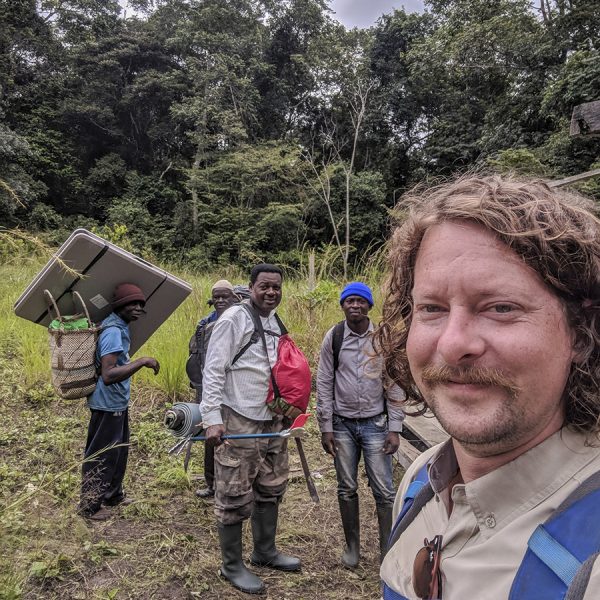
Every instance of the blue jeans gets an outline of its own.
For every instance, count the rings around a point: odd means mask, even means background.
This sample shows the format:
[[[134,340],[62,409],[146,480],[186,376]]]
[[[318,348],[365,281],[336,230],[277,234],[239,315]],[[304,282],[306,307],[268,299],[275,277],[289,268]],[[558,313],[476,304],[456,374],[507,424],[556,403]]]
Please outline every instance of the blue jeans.
[[[357,497],[358,484],[357,479],[359,461],[363,452],[367,476],[376,504],[380,506],[392,505],[395,498],[392,479],[392,456],[384,454],[382,450],[388,431],[386,415],[382,414],[374,417],[359,419],[346,418],[333,414],[333,432],[337,449],[334,463],[338,482],[338,497],[344,500],[349,500]]]

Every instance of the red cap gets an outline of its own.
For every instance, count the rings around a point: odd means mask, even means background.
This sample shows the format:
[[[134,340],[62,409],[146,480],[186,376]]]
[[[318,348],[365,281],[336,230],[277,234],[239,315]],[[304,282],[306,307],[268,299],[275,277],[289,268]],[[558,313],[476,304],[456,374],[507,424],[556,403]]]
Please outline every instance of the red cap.
[[[145,295],[139,287],[130,283],[122,283],[115,288],[111,302],[113,309],[118,309],[130,303],[138,301],[142,302],[145,306],[146,300]]]

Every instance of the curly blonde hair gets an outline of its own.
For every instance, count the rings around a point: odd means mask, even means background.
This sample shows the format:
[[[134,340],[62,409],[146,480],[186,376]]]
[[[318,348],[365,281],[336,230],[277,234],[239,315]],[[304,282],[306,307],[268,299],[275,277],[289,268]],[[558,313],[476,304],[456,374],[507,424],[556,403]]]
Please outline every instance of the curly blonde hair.
[[[598,315],[600,308],[600,224],[594,203],[579,194],[551,187],[543,181],[495,175],[486,176],[468,175],[449,183],[428,189],[416,188],[403,197],[396,209],[398,224],[389,243],[388,258],[388,273],[385,284],[382,322],[375,335],[376,348],[383,356],[388,376],[405,391],[407,405],[415,408],[414,414],[422,414],[426,409],[423,397],[417,388],[409,368],[406,345],[413,312],[412,293],[415,262],[424,233],[431,226],[449,221],[467,221],[481,225],[492,232],[539,274],[550,290],[558,296],[564,305],[568,321],[575,334],[575,346],[580,360],[572,365],[565,391],[566,421],[577,430],[598,434],[600,430],[600,326]]]

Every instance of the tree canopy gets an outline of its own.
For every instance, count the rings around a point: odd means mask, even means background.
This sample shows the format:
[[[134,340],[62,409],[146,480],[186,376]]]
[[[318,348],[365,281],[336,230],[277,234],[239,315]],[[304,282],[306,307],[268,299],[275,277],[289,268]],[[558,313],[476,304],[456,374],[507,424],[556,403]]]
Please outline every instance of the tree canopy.
[[[307,248],[326,251],[331,244],[339,248],[339,266],[355,262],[385,241],[388,211],[405,189],[425,179],[483,166],[559,178],[594,168],[600,161],[600,142],[594,137],[569,137],[568,124],[573,106],[600,98],[600,14],[594,0],[542,0],[535,5],[523,0],[429,0],[422,15],[396,10],[366,30],[348,30],[331,18],[327,0],[138,0],[127,14],[115,0],[0,0],[0,222],[62,239],[76,226],[94,227],[106,234],[125,231],[133,251],[206,269],[233,264],[245,267],[257,260],[279,261],[294,268]]]

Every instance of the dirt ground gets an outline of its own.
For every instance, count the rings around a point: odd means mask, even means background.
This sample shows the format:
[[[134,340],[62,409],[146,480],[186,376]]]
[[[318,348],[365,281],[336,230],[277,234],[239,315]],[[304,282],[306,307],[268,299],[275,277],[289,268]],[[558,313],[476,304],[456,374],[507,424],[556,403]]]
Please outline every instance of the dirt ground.
[[[82,452],[88,415],[84,404],[66,406],[50,396],[46,398],[7,396],[5,387],[0,412],[0,489],[4,506],[0,512],[0,528],[5,562],[0,561],[0,599],[53,600],[76,600],[151,599],[162,600],[251,598],[217,577],[220,556],[212,503],[196,498],[194,491],[201,483],[202,447],[194,447],[189,478],[183,471],[181,458],[166,455],[174,440],[163,431],[161,421],[165,406],[159,397],[150,395],[135,402],[132,411],[132,445],[126,482],[128,494],[137,500],[125,509],[114,508],[114,517],[104,523],[87,522],[75,514],[79,482],[78,459]],[[342,568],[339,559],[343,543],[332,460],[322,451],[315,422],[309,425],[310,436],[304,441],[309,463],[321,500],[317,506],[309,497],[294,443],[290,446],[291,479],[281,508],[277,542],[280,549],[301,557],[303,566],[301,573],[284,573],[264,568],[251,567],[268,585],[267,594],[259,597],[276,600],[371,599],[380,598],[378,571],[379,552],[375,507],[362,466],[360,481],[361,515],[361,564],[355,572]],[[251,553],[250,525],[245,523],[244,555]],[[396,480],[401,476],[400,466],[396,466]]]

